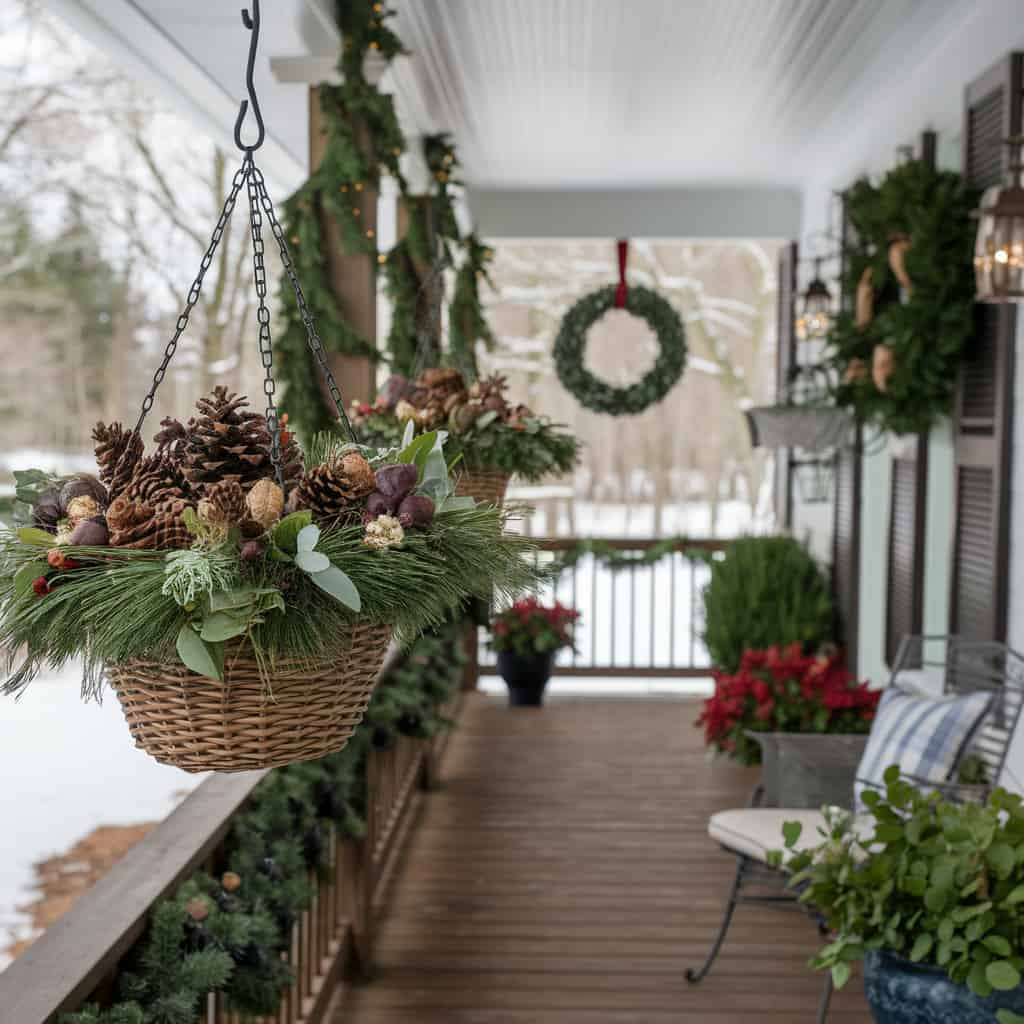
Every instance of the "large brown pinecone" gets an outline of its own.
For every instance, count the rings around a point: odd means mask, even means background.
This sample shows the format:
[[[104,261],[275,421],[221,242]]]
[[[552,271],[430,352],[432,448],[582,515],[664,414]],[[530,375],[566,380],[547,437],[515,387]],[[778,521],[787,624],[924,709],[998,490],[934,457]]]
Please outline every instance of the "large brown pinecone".
[[[95,453],[100,479],[107,488],[109,500],[113,501],[125,488],[131,479],[143,453],[143,444],[140,437],[132,431],[125,429],[121,423],[115,422],[108,425],[98,422],[91,433],[95,444]]]
[[[189,435],[189,429],[179,421],[171,417],[165,417],[161,422],[161,430],[156,433],[153,439],[158,444],[158,451],[168,453],[176,459],[180,459],[183,453],[184,447]]]
[[[211,396],[199,400],[196,405],[200,415],[189,422],[187,438],[182,447],[183,471],[195,494],[201,497],[210,485],[224,481],[235,481],[247,492],[257,481],[274,475],[270,452],[270,435],[264,416],[248,409],[247,399],[230,392],[223,386],[217,386]],[[294,485],[302,471],[301,452],[294,439],[285,431],[281,451],[282,471],[286,490]]]
[[[142,458],[137,465],[131,480],[122,493],[125,498],[147,504],[157,515],[166,511],[178,515],[186,505],[193,503],[190,496],[190,487],[182,472],[179,462],[167,450]]]
[[[154,513],[151,507],[143,502],[130,499],[122,495],[113,502],[107,511],[107,524],[110,531],[110,546],[143,550],[167,550],[190,547],[192,536],[180,518],[171,512]]]
[[[303,475],[293,497],[294,508],[311,510],[315,519],[325,521],[360,518],[364,500],[376,487],[374,471],[365,458],[356,452],[350,452],[335,460],[313,467]]]

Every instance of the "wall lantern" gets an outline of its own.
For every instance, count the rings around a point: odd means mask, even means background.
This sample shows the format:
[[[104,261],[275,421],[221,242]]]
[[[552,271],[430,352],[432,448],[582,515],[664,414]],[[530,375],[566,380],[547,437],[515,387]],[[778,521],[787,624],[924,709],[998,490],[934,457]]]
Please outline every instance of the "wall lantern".
[[[816,257],[814,275],[803,296],[802,308],[795,324],[797,338],[801,341],[822,338],[826,335],[832,323],[832,296],[820,273],[822,257]]]
[[[978,300],[985,302],[1024,302],[1024,188],[1021,178],[1024,167],[1021,162],[1021,148],[1024,138],[1014,137],[1005,141],[1011,149],[1007,178],[1003,184],[990,187],[983,194],[978,215],[979,221],[975,247],[974,265]]]

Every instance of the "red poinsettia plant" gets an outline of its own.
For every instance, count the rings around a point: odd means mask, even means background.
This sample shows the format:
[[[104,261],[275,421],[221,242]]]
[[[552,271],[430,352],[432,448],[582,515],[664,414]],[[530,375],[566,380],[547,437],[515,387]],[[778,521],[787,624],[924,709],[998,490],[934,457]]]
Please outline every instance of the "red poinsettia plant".
[[[580,612],[556,602],[549,606],[542,605],[534,596],[516,602],[508,609],[494,616],[491,623],[491,646],[496,652],[511,651],[522,656],[552,653],[560,648],[573,646],[573,626],[580,616]]]
[[[760,746],[747,735],[747,731],[833,733],[861,733],[869,731],[880,697],[880,691],[872,691],[845,668],[838,653],[806,655],[798,643],[785,648],[774,646],[765,650],[745,650],[737,673],[714,672],[715,692],[706,702],[696,724],[703,727],[707,745],[746,764],[758,763],[760,756]]]

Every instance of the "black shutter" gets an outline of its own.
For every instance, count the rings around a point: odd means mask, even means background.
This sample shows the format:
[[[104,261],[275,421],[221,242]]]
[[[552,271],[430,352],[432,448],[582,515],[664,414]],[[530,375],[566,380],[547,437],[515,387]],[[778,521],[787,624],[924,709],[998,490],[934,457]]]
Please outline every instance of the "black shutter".
[[[926,432],[913,440],[905,453],[892,459],[892,483],[889,514],[888,553],[886,591],[886,631],[885,644],[887,660],[891,665],[897,654],[902,637],[907,634],[920,634],[923,630],[924,554],[926,501],[928,437]],[[922,134],[919,157],[925,163],[934,168],[936,156],[936,134],[929,131]]]
[[[784,394],[789,385],[790,372],[796,365],[795,310],[797,291],[797,277],[798,247],[796,242],[790,242],[780,249],[778,259],[776,387],[779,397]],[[791,453],[789,449],[776,450],[775,488],[774,492],[776,523],[780,529],[790,528],[792,521],[792,490]]]
[[[922,633],[923,617],[924,530],[925,493],[927,472],[927,437],[915,439],[911,452],[893,459],[889,531],[886,600],[886,656],[889,663],[893,664],[902,636]]]
[[[975,330],[959,374],[954,421],[955,517],[949,631],[977,640],[1004,640],[1006,636],[1010,450],[1012,423],[1016,307],[1012,304],[975,306]],[[983,189],[999,182],[1005,173],[1007,153],[1004,139],[1021,131],[1022,55],[1013,53],[968,86],[965,94],[964,175],[972,186]]]

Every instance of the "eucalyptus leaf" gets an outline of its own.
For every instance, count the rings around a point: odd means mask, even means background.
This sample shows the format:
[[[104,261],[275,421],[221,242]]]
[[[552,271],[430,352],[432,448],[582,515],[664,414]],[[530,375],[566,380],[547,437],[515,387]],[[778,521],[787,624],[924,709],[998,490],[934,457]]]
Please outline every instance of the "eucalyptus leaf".
[[[401,443],[401,449],[404,450],[410,445],[415,435],[415,423],[410,419],[407,422],[403,431],[403,435]]]
[[[361,601],[359,593],[355,585],[349,576],[332,564],[328,568],[310,575],[310,579],[318,586],[352,611],[357,612],[361,611]]]
[[[200,675],[219,680],[222,680],[222,662],[218,662],[217,653],[209,647],[190,624],[186,623],[181,628],[177,636],[176,647],[178,655],[187,668]]]
[[[302,552],[312,552],[320,538],[320,529],[315,525],[307,525],[298,533],[297,540],[297,553]]]
[[[215,612],[204,618],[199,636],[202,640],[208,642],[221,642],[245,634],[249,627],[250,615],[227,612]]]
[[[318,574],[329,568],[331,564],[329,558],[322,553],[310,550],[300,550],[295,557],[295,564],[304,571],[310,574]]]
[[[477,418],[474,425],[478,430],[482,430],[489,426],[498,419],[499,413],[494,410],[488,410]]]
[[[46,531],[35,527],[22,527],[17,530],[17,538],[23,543],[37,546],[50,548],[56,545],[56,541],[54,536]]]

